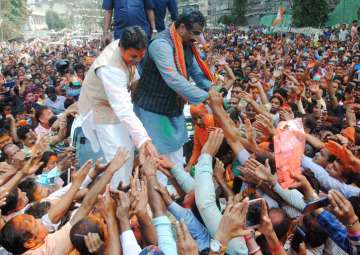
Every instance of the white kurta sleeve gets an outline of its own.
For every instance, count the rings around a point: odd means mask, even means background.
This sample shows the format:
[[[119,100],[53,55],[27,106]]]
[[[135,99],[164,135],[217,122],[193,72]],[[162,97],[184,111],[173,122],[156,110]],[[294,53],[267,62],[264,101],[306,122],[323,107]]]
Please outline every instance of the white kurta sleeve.
[[[138,118],[134,112],[130,94],[127,88],[128,78],[125,72],[119,69],[112,67],[104,66],[99,68],[96,72],[97,76],[102,80],[105,92],[109,101],[109,103],[121,123],[125,125],[131,136],[135,146],[139,148],[146,142],[150,140],[150,138],[147,133],[142,123]]]

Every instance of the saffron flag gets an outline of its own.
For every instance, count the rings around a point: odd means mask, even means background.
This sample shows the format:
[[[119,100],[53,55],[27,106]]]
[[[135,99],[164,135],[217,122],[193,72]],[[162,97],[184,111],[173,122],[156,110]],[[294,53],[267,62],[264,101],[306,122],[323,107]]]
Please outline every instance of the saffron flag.
[[[277,25],[282,23],[284,18],[285,13],[285,9],[283,5],[281,4],[279,7],[277,15],[273,22],[272,26],[275,27]]]
[[[302,119],[298,118],[293,120],[280,122],[276,131],[276,135],[274,137],[274,148],[276,167],[276,173],[278,177],[279,184],[284,188],[288,188],[294,181],[290,173],[301,174],[301,160],[304,153],[305,145],[305,139],[304,130],[303,126]]]

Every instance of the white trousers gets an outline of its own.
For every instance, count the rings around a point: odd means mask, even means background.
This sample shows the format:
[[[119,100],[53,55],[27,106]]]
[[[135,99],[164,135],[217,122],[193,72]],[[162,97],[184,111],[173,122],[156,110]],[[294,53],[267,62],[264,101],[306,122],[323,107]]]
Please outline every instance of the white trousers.
[[[175,163],[177,167],[183,169],[184,162],[183,155],[183,148],[182,146],[179,150],[165,155],[171,162]],[[176,194],[176,190],[175,189],[168,181],[168,179],[162,172],[158,171],[157,174],[157,178],[160,183],[167,188],[171,195],[172,194]]]
[[[130,176],[132,172],[133,167],[134,155],[135,147],[132,141],[129,133],[127,129],[120,123],[111,125],[107,124],[103,125],[96,124],[96,134],[101,148],[104,154],[105,160],[108,162],[112,160],[120,147],[125,147],[129,152],[129,159],[125,163],[114,175],[112,179],[110,184],[112,188],[116,189],[121,181],[126,185],[130,183]]]

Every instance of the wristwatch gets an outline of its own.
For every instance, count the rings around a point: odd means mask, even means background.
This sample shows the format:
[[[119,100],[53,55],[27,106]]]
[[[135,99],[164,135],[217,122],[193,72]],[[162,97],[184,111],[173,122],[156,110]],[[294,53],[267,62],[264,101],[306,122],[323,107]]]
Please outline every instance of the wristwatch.
[[[159,32],[155,29],[153,29],[152,31],[153,33],[157,33]]]
[[[210,243],[210,249],[212,252],[219,253],[223,253],[227,250],[227,246],[223,246],[220,241],[212,239]]]

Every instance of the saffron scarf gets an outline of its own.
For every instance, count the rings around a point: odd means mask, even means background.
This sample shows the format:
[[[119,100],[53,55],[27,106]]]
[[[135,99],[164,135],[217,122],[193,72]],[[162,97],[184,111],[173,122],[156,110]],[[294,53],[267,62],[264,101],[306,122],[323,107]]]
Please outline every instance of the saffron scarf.
[[[175,55],[174,57],[177,68],[184,78],[187,79],[187,71],[186,67],[184,51],[183,46],[182,39],[178,33],[177,33],[174,22],[170,27],[170,31],[172,42],[174,43],[175,49]],[[196,60],[204,74],[207,78],[209,81],[214,82],[215,81],[214,77],[206,63],[202,60],[198,51],[195,45],[193,44],[192,43],[191,48]]]

